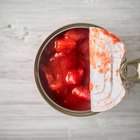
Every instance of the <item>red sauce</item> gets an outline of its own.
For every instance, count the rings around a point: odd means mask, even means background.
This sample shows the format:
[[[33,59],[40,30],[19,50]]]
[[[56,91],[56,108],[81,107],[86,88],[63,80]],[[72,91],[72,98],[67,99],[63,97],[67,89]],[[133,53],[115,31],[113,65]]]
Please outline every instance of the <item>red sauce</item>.
[[[79,111],[90,110],[90,103],[89,82],[89,29],[77,28],[73,29],[70,29],[58,35],[51,40],[44,50],[42,54],[39,67],[39,71],[41,83],[47,95],[55,102],[59,105],[65,108]]]

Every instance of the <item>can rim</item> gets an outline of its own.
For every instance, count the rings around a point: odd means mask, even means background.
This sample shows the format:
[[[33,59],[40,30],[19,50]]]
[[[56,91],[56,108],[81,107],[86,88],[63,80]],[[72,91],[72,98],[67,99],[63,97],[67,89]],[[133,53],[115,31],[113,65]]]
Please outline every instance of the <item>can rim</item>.
[[[79,117],[95,115],[96,114],[100,112],[92,112],[91,110],[81,111],[76,111],[68,109],[65,108],[61,106],[56,103],[48,96],[43,87],[41,83],[41,81],[39,75],[39,64],[42,53],[46,47],[49,42],[56,36],[61,33],[69,29],[76,28],[83,28],[96,27],[103,28],[98,26],[97,25],[85,23],[77,23],[73,24],[70,24],[62,27],[58,29],[48,36],[42,44],[39,49],[36,56],[34,66],[34,75],[36,83],[37,86],[40,92],[43,97],[52,107],[61,112],[68,115],[75,116],[79,116]]]

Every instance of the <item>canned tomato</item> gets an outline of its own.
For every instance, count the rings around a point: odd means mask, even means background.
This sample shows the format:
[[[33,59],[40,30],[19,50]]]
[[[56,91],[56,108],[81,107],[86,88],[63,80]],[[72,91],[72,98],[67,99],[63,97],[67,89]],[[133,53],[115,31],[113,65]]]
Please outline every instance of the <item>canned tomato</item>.
[[[109,32],[101,27],[92,24],[78,23],[65,26],[52,33],[44,42],[41,46],[38,52],[36,57],[34,70],[35,78],[38,88],[40,92],[47,102],[56,109],[60,111],[69,115],[80,116],[87,116],[96,114],[96,113],[105,111],[110,109],[117,105],[123,98],[125,95],[125,89],[124,82],[129,81],[140,82],[140,59],[135,60],[127,62],[125,56],[126,48],[119,38]],[[130,65],[135,66],[137,70],[135,76],[128,75],[127,68]]]

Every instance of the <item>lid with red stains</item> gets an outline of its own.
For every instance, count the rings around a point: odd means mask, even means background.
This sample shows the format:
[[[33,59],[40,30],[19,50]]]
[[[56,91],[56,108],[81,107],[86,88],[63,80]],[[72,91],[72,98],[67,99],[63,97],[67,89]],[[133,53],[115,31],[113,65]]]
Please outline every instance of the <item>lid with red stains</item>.
[[[90,83],[91,103],[91,110],[94,112],[100,112],[108,110],[112,108],[118,104],[123,98],[125,95],[125,91],[119,72],[120,67],[123,57],[125,53],[125,47],[123,43],[116,37],[104,29],[99,28],[95,27],[91,27],[89,30],[89,45],[90,65]]]

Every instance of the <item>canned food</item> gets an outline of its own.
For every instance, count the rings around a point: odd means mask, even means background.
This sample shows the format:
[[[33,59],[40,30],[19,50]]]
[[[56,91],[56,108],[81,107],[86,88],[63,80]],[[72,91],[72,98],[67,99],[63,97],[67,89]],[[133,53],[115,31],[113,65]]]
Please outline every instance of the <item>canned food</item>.
[[[50,35],[44,42],[40,48],[38,52],[36,57],[34,70],[35,78],[38,88],[40,92],[47,102],[56,109],[60,111],[69,115],[80,116],[87,116],[91,115],[111,109],[115,106],[121,101],[125,94],[125,89],[122,83],[127,80],[130,81],[140,82],[140,59],[135,60],[127,62],[124,56],[125,54],[125,47],[123,43],[118,38],[101,27],[91,24],[78,23],[65,26],[59,29]],[[127,69],[128,65],[133,65],[136,67],[137,71],[135,76],[129,76],[127,73]]]

